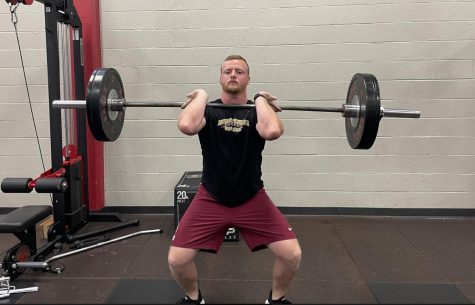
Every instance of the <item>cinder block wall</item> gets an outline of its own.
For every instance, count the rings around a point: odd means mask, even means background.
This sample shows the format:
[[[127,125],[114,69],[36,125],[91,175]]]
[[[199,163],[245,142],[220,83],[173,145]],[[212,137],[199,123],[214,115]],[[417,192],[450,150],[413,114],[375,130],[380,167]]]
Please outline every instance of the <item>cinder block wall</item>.
[[[186,93],[196,88],[205,88],[213,98],[219,95],[219,65],[228,54],[240,54],[248,59],[251,71],[250,97],[259,90],[269,90],[287,104],[337,107],[344,103],[350,79],[357,72],[373,73],[379,79],[383,107],[420,110],[423,116],[417,120],[384,118],[381,122],[378,137],[372,149],[367,151],[352,150],[347,143],[343,119],[336,113],[285,112],[281,114],[286,128],[283,138],[266,144],[263,166],[265,187],[277,205],[300,207],[447,208],[474,208],[475,202],[475,28],[475,3],[471,1],[369,1],[365,0],[319,1],[160,1],[147,0],[134,5],[124,0],[101,0],[103,63],[105,67],[114,67],[121,73],[128,101],[184,101]],[[125,127],[119,140],[105,145],[106,206],[168,206],[173,204],[173,188],[184,171],[202,169],[198,138],[181,135],[175,126],[179,109],[129,108],[127,112]],[[38,154],[9,13],[6,7],[1,14],[0,81],[0,172],[2,176],[33,176],[42,170]],[[34,108],[44,153],[49,154],[49,139],[43,21],[41,4],[21,8],[19,25]],[[17,206],[30,202],[49,200],[48,196],[33,194],[0,194],[0,206]]]
[[[0,179],[7,177],[28,177],[35,178],[45,170],[51,168],[51,160],[49,134],[49,120],[45,37],[43,7],[39,2],[29,6],[22,5],[17,8],[17,22],[18,33],[30,96],[41,148],[44,160],[44,167],[40,156],[25,83],[17,41],[8,5],[5,1],[0,4],[0,162]],[[15,207],[30,204],[46,204],[51,202],[50,196],[46,194],[39,194],[33,191],[29,194],[7,194],[0,192],[0,207]]]

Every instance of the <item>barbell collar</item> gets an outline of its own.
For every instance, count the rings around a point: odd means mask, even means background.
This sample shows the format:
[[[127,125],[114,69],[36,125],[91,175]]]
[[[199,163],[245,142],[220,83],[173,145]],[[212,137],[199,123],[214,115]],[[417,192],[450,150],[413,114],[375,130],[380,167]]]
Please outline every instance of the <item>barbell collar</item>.
[[[380,106],[380,118],[385,117],[408,118],[420,118],[421,113],[419,111],[399,109],[386,109]],[[359,116],[360,108],[362,106],[351,104],[342,104],[342,117],[356,118]]]

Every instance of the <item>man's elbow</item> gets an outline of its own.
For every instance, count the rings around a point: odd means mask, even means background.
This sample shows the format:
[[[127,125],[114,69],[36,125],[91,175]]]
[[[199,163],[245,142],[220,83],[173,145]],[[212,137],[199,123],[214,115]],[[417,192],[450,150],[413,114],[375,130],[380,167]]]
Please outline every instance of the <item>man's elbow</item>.
[[[179,130],[186,135],[187,135],[191,136],[196,134],[198,131],[195,125],[194,127],[193,124],[188,123],[183,121],[178,121],[177,125]]]
[[[271,128],[267,128],[260,133],[262,138],[263,138],[266,140],[270,141],[278,139],[283,134],[284,130],[282,126],[275,126]]]

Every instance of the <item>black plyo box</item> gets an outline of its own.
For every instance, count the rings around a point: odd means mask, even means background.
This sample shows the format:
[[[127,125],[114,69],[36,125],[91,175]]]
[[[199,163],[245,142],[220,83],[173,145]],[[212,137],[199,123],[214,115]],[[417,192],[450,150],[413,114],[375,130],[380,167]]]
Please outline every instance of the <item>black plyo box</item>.
[[[199,186],[201,182],[202,172],[200,171],[186,171],[179,180],[175,187],[174,194],[174,212],[175,228],[191,203],[198,190]],[[225,236],[224,241],[239,241],[239,231],[235,228],[231,226]]]

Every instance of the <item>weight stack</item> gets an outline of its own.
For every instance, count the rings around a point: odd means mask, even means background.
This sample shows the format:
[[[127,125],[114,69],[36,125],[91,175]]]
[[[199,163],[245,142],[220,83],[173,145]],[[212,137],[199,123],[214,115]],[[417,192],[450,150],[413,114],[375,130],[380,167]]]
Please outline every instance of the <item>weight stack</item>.
[[[199,186],[201,182],[202,172],[200,171],[186,171],[179,180],[175,187],[174,192],[174,210],[175,230],[183,215],[191,203],[198,190]],[[235,227],[230,227],[227,232],[224,238],[224,241],[239,241],[239,232]]]

